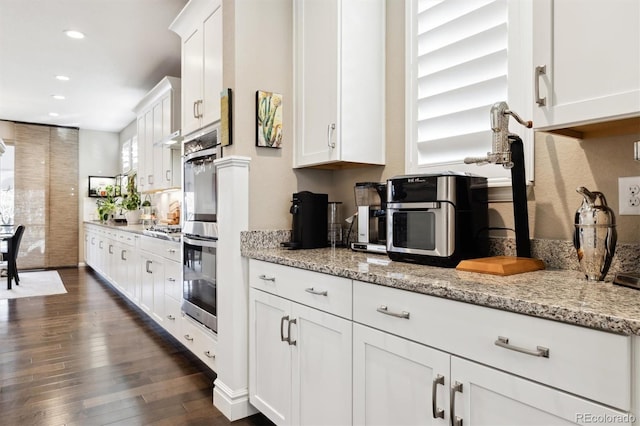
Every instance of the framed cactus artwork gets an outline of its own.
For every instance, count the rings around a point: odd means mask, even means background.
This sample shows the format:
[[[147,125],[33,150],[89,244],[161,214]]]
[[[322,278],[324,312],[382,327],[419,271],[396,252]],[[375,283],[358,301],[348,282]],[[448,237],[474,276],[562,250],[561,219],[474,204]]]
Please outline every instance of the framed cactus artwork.
[[[257,90],[256,95],[256,110],[257,118],[256,141],[256,145],[260,147],[282,148],[282,95],[277,93]]]

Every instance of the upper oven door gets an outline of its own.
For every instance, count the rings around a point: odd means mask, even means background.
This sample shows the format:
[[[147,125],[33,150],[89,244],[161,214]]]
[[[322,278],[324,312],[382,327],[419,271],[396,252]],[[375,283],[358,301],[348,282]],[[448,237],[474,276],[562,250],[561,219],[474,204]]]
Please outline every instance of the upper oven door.
[[[455,252],[455,209],[453,205],[447,202],[432,202],[430,203],[391,203],[387,205],[387,251],[398,253],[402,253],[441,257],[449,257]]]
[[[217,151],[214,147],[203,151],[199,151],[186,155],[183,162],[184,166],[184,180],[183,184],[184,198],[183,208],[185,221],[215,222],[217,210],[217,190],[216,173],[214,161],[217,157]]]

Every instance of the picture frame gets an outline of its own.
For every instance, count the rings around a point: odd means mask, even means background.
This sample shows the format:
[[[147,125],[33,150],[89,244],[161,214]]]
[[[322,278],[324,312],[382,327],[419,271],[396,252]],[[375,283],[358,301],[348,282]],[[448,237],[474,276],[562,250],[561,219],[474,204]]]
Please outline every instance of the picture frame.
[[[221,91],[220,95],[221,117],[221,143],[222,147],[231,145],[233,141],[232,136],[232,89],[228,88]]]
[[[107,193],[103,190],[109,185],[114,187],[114,195],[118,195],[120,194],[115,194],[116,190],[118,193],[121,187],[116,187],[116,178],[111,176],[88,176],[88,196],[94,198],[99,198],[106,197]]]
[[[282,116],[283,102],[282,95],[278,93],[259,90],[256,93],[256,146],[260,147],[275,148],[282,148]]]

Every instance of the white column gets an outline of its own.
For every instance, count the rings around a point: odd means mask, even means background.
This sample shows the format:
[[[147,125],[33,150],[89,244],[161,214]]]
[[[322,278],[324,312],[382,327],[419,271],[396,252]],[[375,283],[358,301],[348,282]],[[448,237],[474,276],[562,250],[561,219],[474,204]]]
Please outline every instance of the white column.
[[[219,236],[217,252],[217,290],[218,344],[216,356],[217,372],[213,394],[214,405],[231,421],[246,417],[258,411],[249,403],[248,379],[248,260],[242,257],[240,251],[240,232],[248,230],[249,204],[249,169],[250,157],[231,156],[216,160],[218,195],[218,204],[217,217],[219,229]]]

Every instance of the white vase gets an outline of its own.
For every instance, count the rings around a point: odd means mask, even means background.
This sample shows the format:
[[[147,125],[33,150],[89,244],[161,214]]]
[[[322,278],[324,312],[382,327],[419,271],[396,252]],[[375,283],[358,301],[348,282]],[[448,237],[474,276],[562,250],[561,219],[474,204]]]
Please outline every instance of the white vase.
[[[125,214],[126,219],[128,225],[135,225],[140,223],[140,220],[141,212],[138,208],[138,210],[127,210]]]

